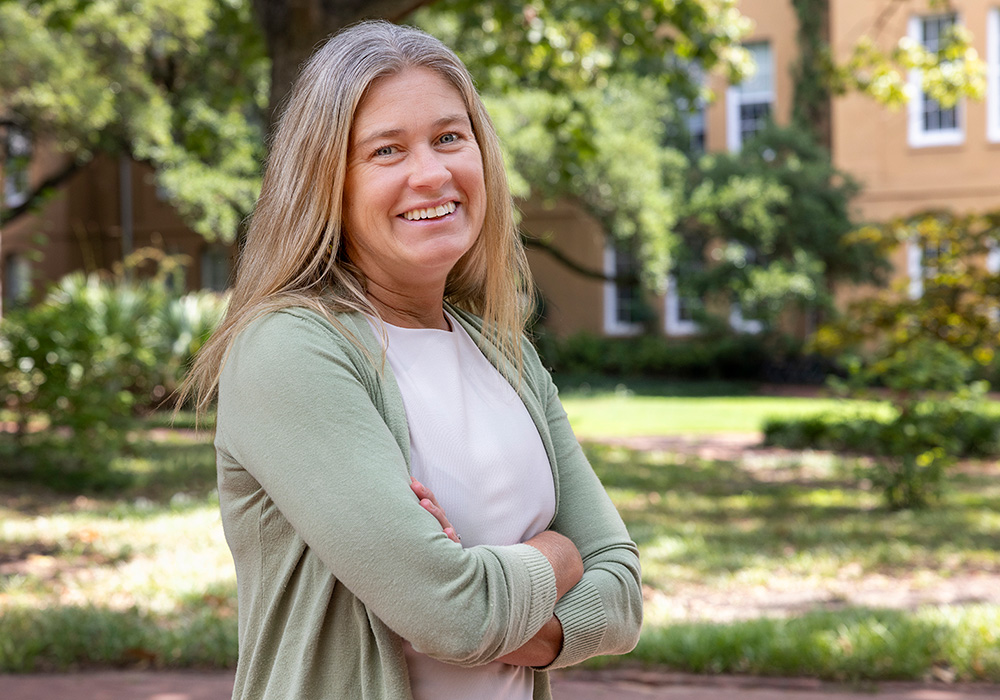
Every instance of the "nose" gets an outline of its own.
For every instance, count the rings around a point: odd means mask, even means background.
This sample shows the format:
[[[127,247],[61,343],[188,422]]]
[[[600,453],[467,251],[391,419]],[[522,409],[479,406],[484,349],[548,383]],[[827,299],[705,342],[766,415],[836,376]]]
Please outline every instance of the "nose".
[[[411,168],[409,183],[413,189],[422,190],[437,190],[444,186],[451,178],[451,173],[445,162],[446,155],[438,152],[433,148],[429,146],[412,151],[410,160]]]

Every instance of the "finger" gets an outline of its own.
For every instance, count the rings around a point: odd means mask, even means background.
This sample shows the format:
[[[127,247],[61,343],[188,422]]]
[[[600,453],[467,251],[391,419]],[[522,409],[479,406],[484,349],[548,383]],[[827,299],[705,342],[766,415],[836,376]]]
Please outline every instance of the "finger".
[[[438,505],[438,502],[433,492],[419,481],[411,477],[411,488],[420,499],[429,499],[434,505]]]
[[[444,533],[454,542],[459,543],[461,539],[448,519],[443,509],[429,499],[424,498],[420,500],[420,505],[435,517],[441,526]]]

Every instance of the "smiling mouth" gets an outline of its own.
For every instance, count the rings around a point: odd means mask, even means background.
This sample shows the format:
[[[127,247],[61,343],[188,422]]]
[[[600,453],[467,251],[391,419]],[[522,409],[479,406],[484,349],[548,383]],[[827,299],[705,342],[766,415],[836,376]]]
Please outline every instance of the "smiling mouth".
[[[438,206],[413,210],[405,212],[400,215],[407,220],[412,221],[439,218],[452,213],[456,210],[457,206],[454,201],[450,201]]]

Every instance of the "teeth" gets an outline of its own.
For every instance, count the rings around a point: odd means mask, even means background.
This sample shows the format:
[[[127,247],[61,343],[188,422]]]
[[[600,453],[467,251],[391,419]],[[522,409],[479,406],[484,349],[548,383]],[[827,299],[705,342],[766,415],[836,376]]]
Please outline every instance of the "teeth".
[[[455,202],[447,202],[447,203],[434,207],[422,209],[415,209],[404,213],[403,217],[408,220],[412,221],[433,218],[437,218],[452,213],[456,210],[456,206]]]

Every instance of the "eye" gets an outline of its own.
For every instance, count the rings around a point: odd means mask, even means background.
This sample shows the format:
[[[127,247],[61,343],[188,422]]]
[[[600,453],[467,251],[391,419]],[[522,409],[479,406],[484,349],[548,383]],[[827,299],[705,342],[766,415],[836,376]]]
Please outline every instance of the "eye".
[[[374,156],[387,156],[391,155],[395,153],[395,147],[386,145],[378,148],[374,151]]]
[[[457,134],[453,133],[446,133],[440,137],[439,142],[443,144],[448,144],[456,142],[459,138]]]

